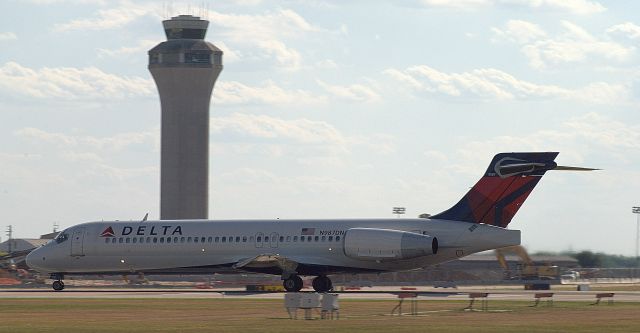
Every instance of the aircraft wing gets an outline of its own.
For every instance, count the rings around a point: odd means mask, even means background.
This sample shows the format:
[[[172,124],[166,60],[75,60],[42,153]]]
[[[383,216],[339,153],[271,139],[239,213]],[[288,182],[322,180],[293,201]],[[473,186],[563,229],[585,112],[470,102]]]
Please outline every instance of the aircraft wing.
[[[232,267],[237,269],[250,268],[263,268],[276,267],[282,269],[283,272],[287,272],[294,273],[298,265],[298,262],[277,254],[261,254],[254,257],[249,258],[241,260]]]

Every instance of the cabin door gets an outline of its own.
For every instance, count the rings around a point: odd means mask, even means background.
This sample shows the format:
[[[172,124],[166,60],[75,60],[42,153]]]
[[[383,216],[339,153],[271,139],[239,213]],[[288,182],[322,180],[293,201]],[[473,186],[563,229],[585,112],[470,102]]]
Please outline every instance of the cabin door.
[[[84,228],[76,228],[73,232],[71,240],[71,256],[83,256],[84,254],[83,248],[84,232]]]

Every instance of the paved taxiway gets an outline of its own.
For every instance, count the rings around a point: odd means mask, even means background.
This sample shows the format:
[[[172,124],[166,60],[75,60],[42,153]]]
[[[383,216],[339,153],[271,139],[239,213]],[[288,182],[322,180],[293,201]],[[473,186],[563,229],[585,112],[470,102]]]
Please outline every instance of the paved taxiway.
[[[55,298],[59,299],[70,298],[133,298],[204,298],[209,299],[213,298],[270,299],[280,299],[284,296],[282,292],[247,292],[240,289],[112,289],[69,288],[61,292],[56,292],[48,289],[39,288],[35,289],[0,289],[0,298]],[[397,299],[399,293],[416,292],[419,299],[428,300],[469,300],[469,292],[489,292],[489,300],[531,301],[534,297],[535,291],[514,290],[488,290],[484,289],[472,290],[418,291],[397,289],[393,290],[375,289],[371,290],[349,291],[339,292],[341,299]],[[596,294],[601,292],[590,291],[586,292],[570,291],[549,291],[554,293],[554,301],[577,301],[594,302]],[[615,295],[615,302],[640,302],[640,292],[634,291],[613,291]]]

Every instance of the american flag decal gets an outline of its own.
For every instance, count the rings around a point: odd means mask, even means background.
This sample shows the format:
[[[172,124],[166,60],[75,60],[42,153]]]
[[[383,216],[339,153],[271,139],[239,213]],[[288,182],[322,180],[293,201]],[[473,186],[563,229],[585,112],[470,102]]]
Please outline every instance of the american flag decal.
[[[302,228],[301,235],[315,235],[315,228]]]

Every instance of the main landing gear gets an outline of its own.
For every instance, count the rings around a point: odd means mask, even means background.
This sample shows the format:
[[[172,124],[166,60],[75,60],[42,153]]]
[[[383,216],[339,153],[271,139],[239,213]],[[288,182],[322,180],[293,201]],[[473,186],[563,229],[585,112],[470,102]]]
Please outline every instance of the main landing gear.
[[[314,278],[312,282],[313,289],[317,292],[321,292],[319,293],[331,291],[333,288],[332,281],[326,276],[319,276],[315,278]]]
[[[333,289],[332,281],[326,276],[319,276],[314,278],[312,282],[313,289],[317,292],[327,292]],[[283,285],[286,291],[291,292],[299,292],[303,286],[303,282],[301,278],[297,275],[292,275],[283,281]]]
[[[303,280],[297,275],[291,275],[291,276],[283,281],[283,285],[286,291],[291,292],[298,292],[302,289],[303,285]]]
[[[56,280],[52,283],[52,288],[56,291],[62,291],[65,287],[63,280],[62,282],[63,276],[64,275],[56,274],[51,274],[51,279],[52,279]]]

